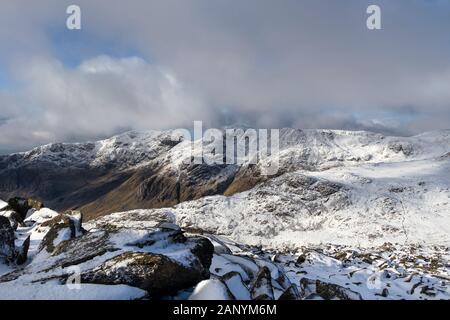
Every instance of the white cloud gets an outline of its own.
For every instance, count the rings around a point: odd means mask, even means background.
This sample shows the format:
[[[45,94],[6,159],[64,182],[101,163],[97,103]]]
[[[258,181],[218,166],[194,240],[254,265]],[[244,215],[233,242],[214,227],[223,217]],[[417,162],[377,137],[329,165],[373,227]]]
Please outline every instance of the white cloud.
[[[139,58],[134,57],[130,58],[116,59],[106,56],[101,56],[82,62],[76,69],[68,69],[56,60],[44,60],[32,61],[20,68],[20,78],[26,85],[13,95],[0,96],[0,105],[10,105],[13,101],[14,107],[4,111],[4,117],[10,119],[0,126],[0,144],[8,145],[12,141],[20,148],[51,141],[86,139],[93,137],[108,136],[122,130],[132,129],[143,130],[151,128],[156,129],[187,125],[195,119],[208,116],[208,111],[201,102],[185,90],[174,74],[157,66],[152,65]]]

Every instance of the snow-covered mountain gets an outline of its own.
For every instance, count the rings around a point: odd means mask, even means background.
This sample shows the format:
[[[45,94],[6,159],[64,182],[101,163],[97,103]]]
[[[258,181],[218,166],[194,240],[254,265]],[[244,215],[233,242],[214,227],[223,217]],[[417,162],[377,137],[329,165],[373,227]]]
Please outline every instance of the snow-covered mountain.
[[[450,228],[449,218],[450,206],[450,131],[431,132],[412,137],[390,137],[368,132],[282,129],[280,133],[280,168],[278,176],[268,177],[260,174],[258,166],[217,165],[213,166],[182,164],[190,154],[191,142],[172,137],[174,132],[130,132],[100,142],[69,144],[51,144],[28,152],[0,157],[0,198],[6,199],[13,196],[37,197],[50,207],[60,210],[80,208],[88,218],[114,212],[135,209],[175,207],[179,221],[184,227],[201,228],[230,236],[236,240],[257,244],[261,242],[284,246],[289,244],[306,243],[381,244],[386,241],[402,243],[415,242],[449,245]]]
[[[12,286],[37,281],[47,282],[42,273],[53,269],[51,277],[63,279],[61,265],[68,257],[83,270],[84,282],[97,285],[114,283],[130,286],[116,288],[123,297],[142,297],[154,290],[139,285],[142,274],[134,274],[137,283],[103,276],[114,274],[119,255],[127,255],[131,264],[144,261],[141,254],[161,254],[189,269],[196,276],[192,282],[175,285],[172,289],[191,288],[186,292],[177,294],[177,298],[202,298],[207,293],[226,298],[289,297],[302,298],[334,298],[409,298],[414,299],[449,298],[450,196],[450,130],[431,132],[412,137],[391,137],[369,132],[282,129],[280,133],[279,173],[273,176],[261,175],[261,162],[255,165],[196,165],[185,163],[192,145],[171,132],[130,132],[99,142],[47,145],[28,152],[0,157],[0,198],[6,200],[14,196],[37,198],[60,212],[77,207],[89,221],[81,233],[58,234],[55,241],[46,252],[41,244],[46,234],[52,234],[49,221],[58,216],[38,207],[33,219],[24,225],[16,224],[18,237],[15,246],[10,244],[7,251],[10,260],[22,259],[26,237],[31,237],[27,266],[19,272],[13,268],[2,266],[0,281]],[[209,239],[216,246],[210,263],[185,264],[185,256],[191,262],[205,257],[188,245],[181,245],[176,238],[169,249],[162,251],[156,240],[147,241],[150,233],[162,240],[172,232],[158,227],[161,222],[181,227],[195,248],[198,234]],[[22,215],[8,202],[0,202],[1,215],[13,221]],[[91,254],[86,258],[65,243],[61,250],[55,249],[61,241],[81,242]],[[62,219],[67,224],[78,221],[70,215]],[[198,283],[205,274],[207,268],[212,278]],[[97,243],[99,232],[109,236]]]

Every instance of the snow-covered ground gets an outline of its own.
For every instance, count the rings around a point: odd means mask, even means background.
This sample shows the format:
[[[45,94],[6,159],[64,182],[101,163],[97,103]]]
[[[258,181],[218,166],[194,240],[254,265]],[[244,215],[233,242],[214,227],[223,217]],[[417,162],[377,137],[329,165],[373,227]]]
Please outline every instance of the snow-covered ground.
[[[146,293],[145,291],[138,288],[132,287],[125,285],[106,285],[82,284],[77,288],[70,289],[66,286],[57,284],[19,284],[15,282],[13,283],[4,283],[0,284],[0,301],[5,299],[10,300],[130,300],[139,299],[145,297]]]

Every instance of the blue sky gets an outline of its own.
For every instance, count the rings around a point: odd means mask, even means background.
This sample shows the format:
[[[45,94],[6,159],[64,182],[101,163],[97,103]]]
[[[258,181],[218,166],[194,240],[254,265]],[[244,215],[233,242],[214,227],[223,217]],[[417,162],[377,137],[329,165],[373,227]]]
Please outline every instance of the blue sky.
[[[225,1],[130,0],[126,2],[115,0],[77,1],[82,10],[82,30],[70,31],[65,28],[66,7],[74,1],[46,0],[35,3],[7,0],[2,5],[0,16],[0,120],[0,150],[23,150],[48,142],[98,139],[129,129],[143,130],[191,127],[194,120],[203,120],[206,126],[224,126],[236,123],[257,127],[277,127],[322,128],[377,131],[389,134],[408,135],[430,130],[450,128],[450,43],[448,39],[450,28],[450,2],[417,0],[377,1],[286,0],[282,3],[272,0]],[[367,6],[373,3],[380,5],[382,12],[382,30],[370,31],[365,26]]]

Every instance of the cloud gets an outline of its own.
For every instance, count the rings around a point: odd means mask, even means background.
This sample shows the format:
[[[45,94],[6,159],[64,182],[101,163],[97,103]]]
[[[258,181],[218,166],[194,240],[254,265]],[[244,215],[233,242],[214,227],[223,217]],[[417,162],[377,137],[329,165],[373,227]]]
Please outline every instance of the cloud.
[[[21,85],[14,90],[4,90],[0,97],[0,119],[10,119],[0,121],[0,146],[21,148],[13,134],[20,134],[23,147],[58,140],[88,139],[106,136],[127,129],[171,128],[188,125],[192,119],[203,120],[215,126],[243,123],[256,127],[277,127],[292,126],[306,128],[364,129],[399,134],[411,134],[450,127],[450,47],[448,40],[450,2],[442,1],[399,0],[378,0],[382,10],[382,31],[368,31],[365,26],[366,8],[373,1],[359,0],[338,1],[330,0],[286,0],[282,3],[271,0],[250,0],[230,3],[226,0],[155,0],[151,1],[135,0],[125,2],[117,0],[77,1],[82,8],[83,28],[79,33],[65,33],[65,8],[71,1],[49,0],[30,3],[11,1],[3,2],[0,14],[0,69],[7,68],[11,79]],[[78,56],[72,67],[66,62]],[[127,47],[133,54],[114,54],[126,52]],[[13,127],[20,133],[10,133]]]
[[[139,58],[128,58],[116,59],[106,56],[100,56],[83,62],[75,69],[68,69],[58,61],[39,60],[20,67],[20,79],[25,85],[15,96],[7,95],[0,96],[1,105],[10,107],[2,108],[3,116],[6,120],[0,125],[0,144],[8,145],[12,140],[19,149],[46,142],[64,140],[75,141],[110,135],[120,131],[133,129],[142,130],[150,128],[159,129],[175,126],[185,126],[197,118],[208,115],[201,102],[187,92],[172,73],[150,64]]]

